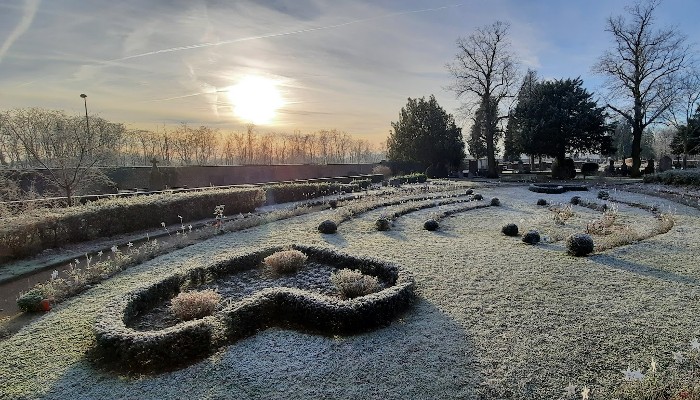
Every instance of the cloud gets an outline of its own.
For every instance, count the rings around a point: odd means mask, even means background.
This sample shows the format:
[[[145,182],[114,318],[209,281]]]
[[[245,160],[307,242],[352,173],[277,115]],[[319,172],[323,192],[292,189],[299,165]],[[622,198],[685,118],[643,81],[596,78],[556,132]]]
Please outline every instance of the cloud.
[[[29,28],[40,5],[40,0],[26,0],[25,3],[24,13],[20,22],[7,38],[0,49],[0,64],[4,57],[17,39]]]

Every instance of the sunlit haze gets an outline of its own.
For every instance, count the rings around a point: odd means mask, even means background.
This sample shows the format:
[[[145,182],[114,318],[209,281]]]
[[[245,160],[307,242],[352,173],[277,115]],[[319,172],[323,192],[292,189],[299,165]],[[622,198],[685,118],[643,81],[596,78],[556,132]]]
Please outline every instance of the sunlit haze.
[[[452,81],[445,67],[457,53],[455,40],[499,19],[511,23],[511,42],[523,69],[534,68],[542,78],[582,78],[586,87],[598,94],[602,81],[590,71],[597,58],[612,45],[610,36],[604,29],[606,17],[623,14],[627,0],[558,1],[548,0],[523,1],[513,0],[452,2],[448,1],[336,1],[306,0],[216,1],[210,0],[140,1],[19,0],[0,2],[0,110],[24,107],[42,107],[80,113],[84,104],[79,94],[86,93],[89,112],[134,128],[152,129],[184,123],[228,130],[242,130],[252,121],[261,132],[311,132],[334,128],[377,143],[385,139],[407,98],[433,95],[448,112],[457,114],[459,103],[445,88]],[[658,26],[674,24],[693,41],[700,36],[700,1],[664,0],[658,8]],[[459,120],[465,128],[470,122]]]

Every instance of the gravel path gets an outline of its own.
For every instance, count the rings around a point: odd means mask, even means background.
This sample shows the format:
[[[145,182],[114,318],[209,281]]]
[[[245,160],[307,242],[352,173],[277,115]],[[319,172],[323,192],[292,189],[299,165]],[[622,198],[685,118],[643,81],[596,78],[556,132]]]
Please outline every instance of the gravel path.
[[[560,399],[567,384],[592,387],[593,398],[609,398],[605,394],[618,384],[627,365],[645,370],[653,356],[662,367],[671,363],[671,352],[685,347],[690,339],[700,335],[700,271],[697,267],[697,250],[700,244],[700,211],[668,201],[619,191],[614,196],[627,201],[653,202],[674,211],[677,225],[667,234],[584,258],[569,257],[560,243],[530,246],[500,234],[501,224],[514,221],[524,229],[551,225],[551,211],[534,204],[540,196],[552,202],[567,202],[574,194],[546,195],[529,192],[525,187],[505,185],[480,189],[486,200],[496,195],[504,205],[466,212],[444,219],[438,232],[423,231],[422,221],[435,210],[428,209],[398,217],[391,231],[377,232],[371,225],[382,210],[371,211],[341,225],[336,235],[319,235],[315,228],[326,211],[219,237],[165,255],[128,270],[60,306],[0,344],[0,398],[126,398],[347,399],[423,399],[446,398],[475,399]],[[292,243],[336,247],[344,252],[391,260],[410,270],[416,278],[419,301],[402,318],[385,328],[349,337],[328,337],[274,328],[235,343],[203,361],[177,371],[137,378],[119,377],[96,369],[85,357],[93,342],[92,327],[96,315],[109,300],[135,287],[159,280],[172,272],[263,247]],[[650,218],[647,212],[620,205],[620,214],[639,224]],[[571,225],[578,225],[601,213],[575,206]],[[594,190],[581,196],[594,200]]]

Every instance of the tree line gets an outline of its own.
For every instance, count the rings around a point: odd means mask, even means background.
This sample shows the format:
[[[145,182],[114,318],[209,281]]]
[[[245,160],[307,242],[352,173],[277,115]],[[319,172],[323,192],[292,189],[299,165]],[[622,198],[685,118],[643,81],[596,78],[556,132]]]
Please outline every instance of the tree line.
[[[503,139],[504,159],[520,159],[521,153],[533,157],[549,156],[561,164],[567,154],[594,153],[632,159],[631,176],[640,176],[641,159],[653,157],[654,147],[683,156],[684,166],[688,155],[700,153],[700,67],[686,36],[674,27],[656,27],[655,14],[660,0],[636,1],[626,8],[626,14],[607,18],[605,30],[611,35],[612,46],[601,55],[592,67],[592,71],[606,79],[602,104],[598,105],[595,94],[586,90],[580,77],[549,80],[539,80],[535,71],[529,70],[522,78],[518,60],[509,43],[509,25],[501,21],[479,28],[469,36],[456,40],[458,51],[453,62],[446,65],[454,81],[448,88],[463,102],[458,111],[473,121],[466,143],[470,153],[477,158],[487,158],[489,177],[498,177],[496,158],[499,152],[499,142]],[[400,161],[417,161],[429,166],[437,157],[447,164],[454,164],[454,154],[465,147],[461,129],[454,130],[446,123],[454,118],[440,108],[432,98],[426,103],[423,97],[418,101],[429,105],[433,112],[429,115],[415,107],[416,99],[410,99],[401,112],[399,122],[394,124],[388,143],[388,154]],[[658,131],[661,146],[655,144],[651,128],[665,125],[667,129]],[[427,132],[437,125],[428,121],[444,119],[442,132]],[[446,142],[457,143],[455,150],[439,155]],[[421,145],[428,136],[436,146]],[[400,146],[414,146],[413,150],[403,150]]]
[[[245,132],[228,132],[206,126],[195,127],[184,123],[175,127],[162,127],[155,131],[139,129],[128,129],[124,124],[111,122],[95,115],[89,116],[89,129],[85,116],[69,116],[63,111],[29,108],[0,112],[0,163],[4,168],[25,169],[29,168],[108,167],[150,165],[154,160],[161,165],[219,165],[325,163],[370,163],[382,160],[384,151],[382,147],[335,129],[304,133],[297,131],[291,134],[274,132],[259,132],[254,125],[248,125]]]

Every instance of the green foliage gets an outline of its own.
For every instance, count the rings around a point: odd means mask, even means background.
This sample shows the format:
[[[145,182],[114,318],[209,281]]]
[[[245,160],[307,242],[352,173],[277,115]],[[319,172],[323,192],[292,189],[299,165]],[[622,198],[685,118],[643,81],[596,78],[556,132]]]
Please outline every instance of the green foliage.
[[[501,204],[499,199],[495,197],[490,200],[490,205],[493,206],[500,206]]]
[[[587,255],[593,252],[594,248],[594,243],[591,235],[578,233],[570,235],[566,240],[566,245],[568,253],[578,257]]]
[[[558,179],[571,179],[575,178],[576,174],[575,164],[572,158],[566,158],[560,159],[558,158],[553,161],[552,167],[552,177]]]
[[[656,182],[668,184],[679,185],[700,186],[700,171],[684,170],[670,170],[663,172],[644,176],[643,179],[645,183],[652,183]]]
[[[479,201],[483,200],[483,195],[482,195],[478,193],[477,193],[473,195],[473,200]]]
[[[398,122],[392,122],[393,130],[390,134],[387,143],[388,158],[393,161],[408,161],[419,162],[425,167],[433,164],[446,163],[457,168],[465,156],[465,146],[461,136],[461,128],[457,127],[453,116],[447,113],[439,105],[432,94],[427,101],[423,98],[417,99],[409,98],[406,106],[402,108]]]
[[[679,127],[670,145],[673,154],[683,155],[687,158],[687,155],[695,155],[700,154],[700,108],[697,109],[694,117],[688,120],[688,124]]]
[[[433,219],[429,219],[424,222],[424,229],[430,231],[436,231],[439,227],[439,223],[437,220]]]
[[[547,206],[548,204],[547,200],[543,199],[538,199],[536,204],[539,206]]]
[[[522,118],[518,119],[511,114],[509,117],[504,136],[504,159],[512,161],[520,160],[521,153],[536,156],[541,155],[536,147],[529,141],[533,140],[532,136],[533,128],[531,125],[534,121]],[[537,73],[533,70],[529,70],[526,74],[517,96],[518,103],[525,103],[533,96],[535,88],[538,82]]]
[[[329,183],[298,183],[276,184],[264,187],[268,204],[274,204],[306,200],[339,193],[346,192],[346,193],[359,191],[361,187],[360,183],[368,187],[372,184],[370,179],[358,180],[354,181],[349,184],[344,184],[335,182]]]
[[[625,159],[631,157],[633,141],[633,136],[632,125],[627,121],[622,119],[613,123],[613,128],[611,136],[612,140],[612,147],[610,153],[605,155],[610,155],[618,159]],[[641,142],[641,157],[648,159],[655,157],[653,146],[654,140],[654,136],[652,132],[648,130],[642,133]]]
[[[362,179],[358,180],[352,180],[349,185],[356,185],[361,189],[366,189],[370,188],[372,183],[371,179]]]
[[[572,79],[537,82],[529,94],[521,99],[511,115],[513,135],[519,136],[518,142],[525,153],[533,155],[547,155],[563,161],[567,153],[583,152],[594,153],[606,153],[610,151],[611,145],[610,129],[606,123],[605,107],[598,107],[591,94],[583,86],[582,79]]]
[[[517,236],[519,231],[518,225],[511,223],[504,225],[501,230],[504,235],[509,236]]]
[[[535,245],[539,243],[541,239],[539,232],[535,230],[531,230],[525,234],[522,239],[523,242],[530,245]]]
[[[585,177],[587,175],[591,175],[597,172],[599,168],[599,164],[598,163],[590,162],[586,162],[588,163],[584,163],[581,167],[581,172],[584,176]]]
[[[494,141],[498,141],[503,132],[498,128],[498,105],[496,99],[491,97],[490,101],[480,103],[479,107],[475,112],[469,138],[467,141],[469,152],[474,158],[479,159],[487,156],[487,133],[489,130],[494,133]]]
[[[333,221],[329,220],[325,220],[319,224],[318,229],[319,232],[325,234],[334,234],[337,230],[337,224]]]
[[[37,290],[32,290],[20,296],[17,300],[17,305],[20,310],[24,312],[33,312],[40,311],[40,304],[44,297],[43,293]]]
[[[395,176],[389,180],[389,184],[393,186],[397,186],[401,184],[414,183],[423,183],[427,181],[427,175],[424,173],[414,173],[407,175]]]
[[[26,213],[13,219],[9,219],[0,228],[0,259],[6,260],[19,258],[34,254],[46,249],[73,243],[158,227],[164,222],[170,225],[181,215],[184,222],[211,218],[211,211],[220,205],[224,205],[228,213],[233,214],[252,212],[264,203],[265,193],[261,188],[233,188],[231,189],[212,189],[195,192],[158,194],[125,198],[107,199],[69,208],[42,210],[36,213]]]

